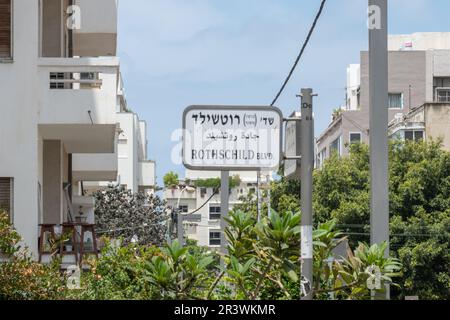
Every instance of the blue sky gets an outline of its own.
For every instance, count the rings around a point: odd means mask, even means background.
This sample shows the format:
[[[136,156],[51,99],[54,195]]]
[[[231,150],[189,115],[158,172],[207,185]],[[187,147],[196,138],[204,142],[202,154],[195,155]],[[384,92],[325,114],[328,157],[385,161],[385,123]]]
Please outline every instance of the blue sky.
[[[165,173],[172,170],[184,175],[184,167],[172,163],[170,155],[175,143],[171,141],[171,132],[181,126],[181,115],[184,108],[191,104],[269,105],[289,70],[320,4],[319,0],[128,0],[119,2],[119,53],[129,107],[148,123],[149,157],[157,162],[157,176],[160,186]],[[346,66],[351,63],[359,63],[359,52],[368,48],[366,21],[367,0],[328,0],[325,10],[302,60],[277,105],[286,115],[298,108],[299,101],[295,96],[302,87],[312,87],[319,96],[315,99],[316,134],[320,133],[329,123],[332,109],[345,103]],[[390,34],[439,31],[450,31],[450,0],[390,0]]]

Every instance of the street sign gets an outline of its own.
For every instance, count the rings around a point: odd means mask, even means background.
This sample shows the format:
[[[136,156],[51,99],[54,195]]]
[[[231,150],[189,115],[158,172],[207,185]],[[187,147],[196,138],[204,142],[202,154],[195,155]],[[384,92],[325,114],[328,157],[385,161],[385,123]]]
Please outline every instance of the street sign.
[[[285,154],[286,158],[293,158],[301,156],[301,127],[300,112],[294,112],[291,116],[289,121],[286,122],[285,137]],[[299,180],[300,176],[301,160],[297,159],[286,159],[284,163],[284,174],[286,178]],[[297,119],[299,120],[292,120]]]
[[[252,171],[265,169],[274,171],[279,165],[281,160],[282,126],[283,117],[281,112],[278,108],[265,106],[191,106],[184,110],[183,119],[183,163],[186,168],[194,170],[247,171]]]

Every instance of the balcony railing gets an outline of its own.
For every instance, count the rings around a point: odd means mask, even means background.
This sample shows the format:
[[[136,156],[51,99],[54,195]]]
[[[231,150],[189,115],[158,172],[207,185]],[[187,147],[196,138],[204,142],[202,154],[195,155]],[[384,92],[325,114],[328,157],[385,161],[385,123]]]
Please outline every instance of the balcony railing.
[[[119,60],[115,57],[101,57],[97,58],[39,58],[39,91],[40,97],[39,120],[41,124],[115,124],[116,120],[115,116],[117,100],[117,86],[119,74]]]

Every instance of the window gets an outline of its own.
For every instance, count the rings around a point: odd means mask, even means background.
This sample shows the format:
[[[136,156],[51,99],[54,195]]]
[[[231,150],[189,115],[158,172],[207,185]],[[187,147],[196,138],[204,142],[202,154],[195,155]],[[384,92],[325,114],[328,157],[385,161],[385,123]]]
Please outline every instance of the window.
[[[65,89],[65,83],[63,82],[58,82],[58,80],[64,80],[66,79],[66,75],[65,73],[57,72],[51,72],[50,75],[50,89]]]
[[[219,231],[210,231],[209,236],[209,245],[212,246],[220,246],[221,244],[221,232]]]
[[[323,149],[322,149],[319,153],[317,157],[317,168],[322,168],[323,164],[326,159],[326,148],[325,148]]]
[[[450,88],[438,88],[440,89],[436,89],[437,102],[450,102]]]
[[[403,107],[403,97],[402,93],[389,93],[389,103],[388,105],[389,109],[402,109]]]
[[[12,19],[11,0],[0,0],[0,59],[12,59]]]
[[[82,72],[84,73],[80,73],[80,80],[83,81],[87,81],[86,83],[82,82],[81,84],[80,82],[80,89],[93,89],[95,88],[100,89],[101,87],[101,83],[99,80],[99,73],[97,72]]]
[[[207,188],[202,187],[201,189],[200,187],[200,195],[203,199],[207,193]]]
[[[182,213],[187,213],[189,212],[189,208],[188,205],[180,205],[179,208]]]
[[[221,210],[220,206],[215,205],[211,205],[209,209],[209,219],[212,220],[220,220],[221,218]]]
[[[5,210],[9,215],[9,216],[12,221],[13,211],[13,179],[11,178],[0,178],[0,208],[1,210]]]
[[[331,143],[330,148],[330,154],[334,153],[335,151],[340,157],[341,153],[341,136]]]
[[[359,132],[351,132],[349,137],[350,143],[351,144],[357,143],[361,143],[361,133]]]
[[[436,77],[433,79],[434,101],[439,102],[450,102],[450,77]]]
[[[406,142],[407,141],[418,141],[423,140],[424,136],[424,132],[421,130],[406,130],[404,134]]]

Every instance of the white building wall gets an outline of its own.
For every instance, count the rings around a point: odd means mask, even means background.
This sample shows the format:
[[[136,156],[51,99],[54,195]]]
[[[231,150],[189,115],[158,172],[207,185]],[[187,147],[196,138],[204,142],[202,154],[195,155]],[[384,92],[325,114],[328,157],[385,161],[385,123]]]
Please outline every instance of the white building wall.
[[[151,183],[154,188],[155,180],[155,166],[153,162],[147,160],[147,146],[146,133],[147,127],[145,121],[141,121],[136,114],[129,112],[117,113],[117,118],[122,131],[119,136],[118,169],[118,183],[125,185],[133,192],[139,192],[143,182]],[[126,139],[126,144],[124,147],[123,143]],[[149,185],[144,186],[149,187]]]
[[[356,110],[359,108],[358,97],[359,89],[361,84],[360,77],[360,64],[352,64],[347,67],[347,77],[346,98],[347,96],[346,109],[349,110]]]
[[[0,177],[14,177],[14,206],[13,219],[16,228],[35,255],[37,251],[38,199],[38,184],[42,180],[40,175],[42,164],[37,162],[40,143],[37,126],[38,119],[37,106],[37,76],[38,34],[37,30],[38,22],[38,1],[15,0],[13,12],[13,62],[0,63],[0,107],[2,115],[0,119]]]
[[[119,142],[118,151],[118,182],[123,185],[126,185],[128,189],[135,190],[135,185],[133,182],[133,178],[135,173],[134,169],[135,153],[134,124],[134,113],[117,113],[117,119],[120,125],[121,132],[119,135],[118,144]]]
[[[93,122],[106,124],[106,129],[101,133],[108,132],[105,137],[94,136],[103,146],[106,151],[99,151],[94,144],[87,146],[94,152],[110,152],[114,144],[112,139],[115,126],[115,87],[117,83],[118,58],[110,58],[101,61],[97,58],[79,59],[39,58],[40,50],[40,13],[39,0],[13,0],[13,15],[13,60],[0,60],[0,108],[3,116],[0,116],[0,177],[13,178],[13,202],[12,219],[15,227],[22,237],[26,245],[37,259],[38,252],[38,225],[44,221],[43,203],[44,193],[44,139],[60,141],[60,172],[55,172],[55,180],[60,189],[56,203],[60,206],[51,214],[64,219],[67,211],[62,189],[62,182],[67,182],[68,170],[68,145],[57,135],[66,128],[71,132],[78,132],[81,137],[80,143],[88,143],[84,136],[90,133],[82,132],[76,125],[85,125],[91,127],[89,118],[85,108],[92,107]],[[96,71],[102,73],[103,87],[95,96],[92,90],[55,90],[49,93],[49,71],[65,71],[82,72],[84,68],[88,71]],[[47,126],[45,133],[39,124],[53,125],[61,124],[55,131]],[[97,12],[83,11],[85,17],[97,16]],[[99,128],[92,125],[92,132]],[[55,138],[49,138],[53,133]],[[81,148],[79,144],[75,148]],[[68,107],[72,109],[63,110]],[[100,132],[104,127],[100,127]]]

